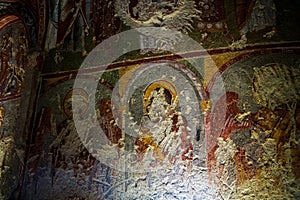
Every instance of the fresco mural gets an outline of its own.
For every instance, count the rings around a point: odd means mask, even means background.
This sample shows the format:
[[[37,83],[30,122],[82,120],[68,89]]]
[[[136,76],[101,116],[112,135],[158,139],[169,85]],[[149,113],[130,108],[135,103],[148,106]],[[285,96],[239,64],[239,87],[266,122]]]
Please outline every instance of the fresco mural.
[[[192,27],[192,19],[197,17],[197,10],[195,7],[195,1],[185,0],[180,2],[178,1],[143,1],[116,1],[116,11],[118,16],[123,20],[125,24],[133,28],[143,27],[148,26],[154,26],[165,27],[169,29],[173,29],[178,30],[185,32],[189,31]]]
[[[3,31],[1,35],[1,65],[1,75],[0,73],[1,81],[1,97],[5,97],[13,95],[17,95],[20,94],[25,72],[24,67],[24,61],[27,54],[28,49],[28,45],[26,35],[26,30],[17,28],[24,26],[20,23],[13,24],[5,29],[8,31]],[[12,29],[16,29],[13,32]]]
[[[210,170],[214,172],[215,179],[224,191],[224,197],[243,199],[251,198],[252,190],[256,193],[255,198],[267,198],[271,195],[275,198],[281,198],[286,197],[293,198],[297,196],[298,186],[297,179],[291,178],[296,176],[299,170],[296,163],[298,158],[292,152],[296,153],[298,151],[296,135],[298,122],[296,113],[299,95],[299,90],[297,86],[299,67],[294,65],[300,61],[298,55],[286,57],[285,55],[276,54],[265,56],[258,56],[252,59],[248,59],[234,64],[223,72],[224,81],[228,91],[226,94],[227,109],[225,125],[219,124],[218,117],[218,105],[210,115],[212,132],[217,135],[212,135],[208,142],[211,144],[208,150],[208,161]],[[258,185],[262,186],[262,184],[268,184],[267,188],[272,188],[271,191],[258,190]],[[241,194],[228,190],[228,186],[235,186],[241,191]],[[275,82],[266,81],[270,75]],[[266,179],[270,180],[267,182],[261,181]],[[243,193],[246,189],[250,193]],[[240,66],[244,66],[242,71]],[[291,187],[294,183],[296,187]],[[290,187],[290,191],[285,189]]]
[[[300,199],[300,165],[299,126],[300,70],[298,17],[299,2],[293,0],[288,2],[271,0],[167,0],[80,0],[22,1],[2,0],[0,7],[0,199],[113,199]],[[141,27],[159,27],[165,30],[179,31],[177,35],[164,35],[149,29],[150,33],[142,35],[135,41],[128,40],[124,45],[123,54],[110,63],[96,63],[97,59],[116,56],[115,45],[122,39],[118,33]],[[192,39],[200,49],[184,43],[177,49],[176,43],[185,37]],[[89,86],[91,82],[96,84],[94,96]],[[81,66],[93,63],[92,67],[81,71]],[[139,48],[126,52],[135,42]],[[84,83],[81,87],[75,84],[78,78]],[[101,50],[97,44],[108,44]],[[103,56],[94,53],[103,51]]]
[[[283,54],[274,54],[247,56],[222,69],[222,75],[227,92],[217,102],[211,109],[208,102],[202,102],[202,110],[206,117],[204,125],[206,138],[204,143],[198,142],[197,135],[192,136],[186,125],[187,121],[178,110],[178,92],[176,88],[171,82],[161,81],[155,81],[150,84],[146,85],[131,98],[131,103],[128,109],[132,112],[131,118],[136,120],[139,126],[137,137],[129,136],[119,128],[117,120],[122,119],[122,115],[114,116],[120,111],[110,99],[116,81],[109,78],[111,74],[100,82],[97,93],[97,118],[109,142],[110,147],[105,152],[109,154],[111,148],[121,149],[125,148],[133,152],[129,164],[138,166],[142,169],[156,168],[155,172],[126,173],[104,165],[89,153],[78,137],[72,118],[69,114],[71,110],[69,104],[70,94],[74,92],[82,97],[82,109],[85,110],[85,105],[89,102],[85,91],[81,89],[72,90],[72,80],[60,81],[54,86],[53,82],[57,78],[45,78],[46,84],[44,93],[40,100],[42,113],[39,121],[43,121],[40,126],[45,128],[37,128],[43,132],[40,140],[33,143],[43,145],[40,151],[48,150],[47,165],[52,167],[43,172],[39,166],[43,159],[33,161],[38,178],[31,177],[28,183],[29,191],[38,191],[28,196],[42,199],[50,196],[54,198],[83,198],[92,199],[100,197],[104,199],[126,198],[133,199],[140,197],[147,198],[166,198],[174,196],[188,197],[187,191],[195,196],[202,195],[205,199],[216,198],[250,198],[253,193],[264,198],[266,194],[279,198],[288,195],[292,198],[297,194],[299,183],[297,177],[298,171],[297,158],[297,123],[298,75],[298,67],[287,67],[299,62],[299,55],[288,57]],[[271,83],[263,81],[266,76],[272,76],[278,85],[267,86],[277,88],[276,93],[272,93],[273,98],[269,101],[270,90],[262,91],[266,87],[261,85]],[[199,144],[206,145],[207,161],[198,159],[200,151],[196,149]],[[60,184],[66,181],[72,189],[72,195],[66,194],[62,196]],[[224,125],[220,119],[218,108],[225,105],[227,105]],[[268,188],[273,192],[267,193],[256,185],[267,179]],[[32,158],[45,153],[33,149]],[[169,187],[168,193],[163,192],[160,184]],[[206,89],[210,91],[213,87],[214,77]],[[191,188],[187,188],[185,184],[176,185],[182,183],[192,182]],[[181,188],[180,195],[171,192]],[[118,77],[122,71],[117,70],[113,73]],[[191,193],[193,187],[197,192]],[[52,106],[44,109],[44,105]],[[48,145],[41,141],[49,141]],[[182,179],[187,176],[192,179]],[[38,190],[32,189],[38,185]],[[52,192],[47,192],[50,186]],[[284,170],[278,173],[279,168]],[[282,183],[282,188],[277,186]],[[289,90],[285,88],[295,88]]]
[[[85,51],[85,46],[84,42],[85,42],[84,38],[88,33],[89,29],[89,25],[86,12],[86,8],[87,4],[86,1],[79,1],[68,0],[64,1],[50,1],[50,18],[49,29],[47,39],[46,37],[47,42],[46,46],[48,50],[54,48],[61,46],[64,44],[63,48],[72,51]]]
[[[20,179],[19,175],[23,165],[24,151],[21,147],[19,138],[16,134],[16,128],[18,124],[19,115],[20,115],[19,111],[21,103],[21,96],[25,78],[26,63],[26,59],[29,49],[29,44],[27,31],[22,21],[16,16],[10,15],[0,17],[0,39],[1,43],[0,58],[0,117],[1,126],[0,127],[1,132],[0,141],[1,145],[0,152],[1,167],[0,172],[0,180],[1,184],[0,189],[0,199],[7,199],[18,187]],[[10,184],[10,188],[6,186]]]

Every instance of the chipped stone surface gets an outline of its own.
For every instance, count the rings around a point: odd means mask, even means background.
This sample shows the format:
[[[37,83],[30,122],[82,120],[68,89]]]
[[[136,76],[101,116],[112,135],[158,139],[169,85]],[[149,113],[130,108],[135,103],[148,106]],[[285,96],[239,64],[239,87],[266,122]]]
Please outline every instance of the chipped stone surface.
[[[234,1],[216,0],[177,0],[171,1],[149,0],[108,0],[78,1],[71,0],[53,1],[46,7],[44,1],[29,1],[22,3],[7,1],[1,3],[0,37],[1,41],[0,86],[1,106],[5,111],[3,124],[0,128],[0,199],[18,199],[17,195],[22,189],[22,199],[92,200],[97,199],[243,199],[300,199],[300,106],[299,101],[300,89],[298,11],[295,1],[291,4],[272,0],[238,0]],[[164,27],[183,32],[207,47],[214,60],[210,59],[205,51],[189,51],[191,46],[186,45],[180,46],[180,55],[171,54],[181,34],[167,35],[151,30],[139,38],[141,51],[130,52],[117,59],[101,77],[97,77],[97,70],[103,70],[103,66],[95,66],[92,73],[78,73],[85,82],[99,80],[95,97],[89,94],[89,87],[73,88],[78,68],[90,49],[103,40],[121,31],[144,26]],[[149,66],[164,59],[176,63],[153,68]],[[114,57],[116,52],[111,49],[115,43],[111,42],[103,54]],[[4,22],[15,19],[15,24],[23,30],[17,30]],[[166,88],[147,90],[155,82]],[[79,122],[73,120],[73,112],[80,115],[83,120]],[[119,106],[115,101],[120,96],[125,103]],[[70,97],[76,92],[80,101],[75,101]],[[64,41],[58,48],[56,36]],[[72,108],[72,100],[77,105],[78,110]],[[95,108],[87,107],[91,102],[95,103]],[[39,18],[37,27],[34,20]],[[135,70],[131,75],[129,68]],[[128,78],[121,79],[125,73]]]
[[[255,66],[241,69],[233,78],[229,72],[235,71],[234,65],[224,73],[226,89],[236,92],[243,97],[236,102],[236,107],[229,107],[231,115],[225,115],[229,118],[229,125],[236,124],[243,124],[247,121],[248,126],[243,129],[228,129],[224,128],[220,133],[221,138],[216,138],[218,144],[211,150],[215,154],[210,153],[208,158],[209,168],[213,171],[212,176],[218,186],[221,196],[225,199],[295,199],[299,198],[299,164],[299,143],[299,114],[297,114],[299,109],[299,87],[295,85],[298,81],[298,70],[297,61],[294,66],[288,59],[289,58],[272,58],[273,63],[276,59],[279,63],[290,63],[289,67],[285,64],[266,64],[259,67]],[[233,174],[224,173],[229,164]],[[251,80],[251,76],[254,84],[250,87],[244,84]],[[235,151],[232,156],[228,156],[231,148],[234,147]],[[244,77],[246,81],[236,78],[238,73]],[[232,105],[230,97],[226,103]],[[231,108],[239,109],[238,113]],[[229,75],[231,79],[225,79]],[[262,63],[267,62],[266,58]],[[251,93],[244,93],[248,90]],[[243,64],[247,64],[246,60]],[[232,146],[228,146],[231,142]]]
[[[14,140],[12,136],[8,136],[3,138],[0,140],[0,198],[2,199],[6,199],[10,197],[13,192],[17,187],[18,182],[18,178],[17,176],[20,169],[21,163],[20,158],[19,158],[15,149],[15,144]],[[11,187],[6,187],[9,185]]]
[[[122,133],[118,133],[117,126],[122,118],[113,119],[112,114],[112,109],[119,109],[106,100],[110,98],[109,91],[99,86],[98,94],[104,94],[101,98],[97,96],[96,100],[98,107],[97,115],[100,126],[104,128],[108,143],[99,149],[95,148],[93,154],[87,151],[78,135],[72,119],[68,119],[59,107],[64,96],[70,89],[72,82],[68,81],[47,92],[43,99],[47,99],[40,104],[41,109],[46,105],[52,105],[52,109],[45,109],[43,117],[45,128],[38,128],[37,145],[34,149],[30,159],[30,173],[28,173],[27,191],[26,196],[30,198],[48,199],[46,197],[61,199],[134,199],[142,198],[147,199],[196,199],[200,196],[204,199],[248,199],[267,198],[276,199],[286,197],[291,199],[299,196],[299,146],[298,125],[300,121],[298,103],[291,101],[287,101],[275,103],[276,107],[271,107],[253,98],[252,82],[256,72],[253,68],[258,65],[249,67],[250,61],[242,61],[248,67],[241,70],[238,64],[234,65],[223,73],[227,92],[218,103],[212,106],[203,106],[206,110],[205,114],[211,114],[211,118],[207,118],[206,128],[210,128],[211,137],[206,138],[206,144],[198,143],[195,138],[188,135],[190,128],[186,124],[186,119],[182,116],[186,111],[177,111],[176,106],[169,103],[173,101],[165,97],[163,90],[157,90],[148,96],[151,100],[146,103],[148,107],[152,101],[152,108],[143,109],[144,104],[135,95],[130,101],[129,117],[135,125],[139,127],[137,136]],[[226,102],[225,122],[218,123],[218,106],[222,106]],[[89,122],[96,119],[88,115],[81,125],[92,132],[95,127]],[[103,160],[96,160],[97,154],[103,157],[110,166],[103,165]],[[82,139],[87,142],[92,140],[88,134]],[[183,150],[191,144],[193,148],[188,151]],[[138,101],[143,104],[138,107],[134,107]],[[202,146],[206,145],[207,152],[203,152]],[[140,88],[136,94],[144,95]],[[257,57],[262,64],[263,57]],[[214,109],[215,118],[210,110]],[[293,93],[297,94],[297,87]]]

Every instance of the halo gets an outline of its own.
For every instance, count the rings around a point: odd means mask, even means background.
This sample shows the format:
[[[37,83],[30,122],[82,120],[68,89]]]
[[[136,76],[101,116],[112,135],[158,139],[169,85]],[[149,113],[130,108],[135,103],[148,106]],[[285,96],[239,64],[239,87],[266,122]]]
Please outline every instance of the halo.
[[[85,102],[85,106],[81,109],[84,113],[87,111],[88,107],[88,101],[89,97],[87,93],[84,89],[80,88],[75,88],[73,89],[68,91],[63,100],[63,111],[66,117],[71,117],[73,113],[72,108],[72,102],[74,98],[74,96],[77,96]]]
[[[172,105],[178,105],[178,100],[177,96],[178,94],[175,85],[165,80],[159,80],[152,83],[147,86],[144,92],[144,109],[149,103],[151,94],[154,90],[158,88],[162,88],[167,89],[170,93],[172,97],[171,100]]]

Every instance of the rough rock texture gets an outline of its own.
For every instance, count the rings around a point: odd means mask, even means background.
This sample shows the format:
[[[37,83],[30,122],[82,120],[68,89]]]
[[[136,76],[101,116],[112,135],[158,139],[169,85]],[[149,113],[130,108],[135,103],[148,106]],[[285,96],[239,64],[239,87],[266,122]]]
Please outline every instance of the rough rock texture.
[[[0,141],[0,199],[6,199],[10,197],[13,192],[17,187],[18,181],[18,174],[20,169],[21,163],[20,159],[18,156],[16,150],[15,152],[15,147],[14,140],[12,136],[7,136],[9,137],[2,138]]]
[[[239,63],[231,67],[223,74],[227,90],[232,91],[227,93],[227,109],[224,129],[219,123],[212,123],[216,138],[217,144],[211,148],[208,157],[208,164],[213,179],[218,186],[220,195],[224,199],[298,199],[300,186],[299,175],[299,149],[300,145],[299,134],[299,93],[299,67],[298,62],[291,63],[288,58],[275,58],[270,56],[271,60],[271,64],[267,63],[267,56],[264,61],[259,58],[256,60],[251,60],[241,63],[245,66],[252,61],[263,64],[259,67],[247,67],[239,71],[235,71]],[[249,86],[248,81],[254,84]],[[232,76],[234,70],[236,74]],[[231,98],[235,94],[236,98]],[[226,78],[230,75],[230,79]]]

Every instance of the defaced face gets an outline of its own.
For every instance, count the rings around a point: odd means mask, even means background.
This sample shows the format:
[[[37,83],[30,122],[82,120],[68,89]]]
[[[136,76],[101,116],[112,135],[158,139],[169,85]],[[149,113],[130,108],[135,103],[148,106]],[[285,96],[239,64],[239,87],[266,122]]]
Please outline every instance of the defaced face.
[[[151,121],[159,121],[165,117],[168,111],[170,105],[167,100],[163,88],[161,88],[158,90],[153,91],[153,94],[151,98],[151,102],[147,107],[148,114]]]

